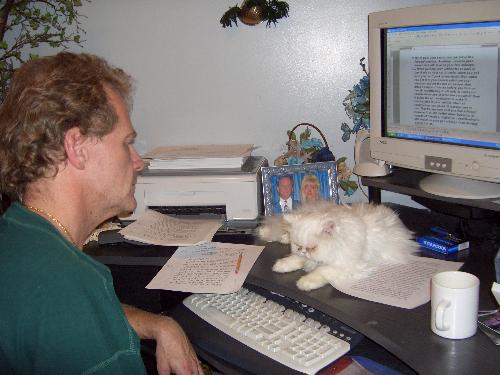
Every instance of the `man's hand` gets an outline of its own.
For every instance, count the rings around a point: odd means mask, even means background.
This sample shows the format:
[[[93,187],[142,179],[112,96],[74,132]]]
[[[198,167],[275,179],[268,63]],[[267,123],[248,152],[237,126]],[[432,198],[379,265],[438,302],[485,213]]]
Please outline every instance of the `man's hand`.
[[[162,317],[161,327],[158,327],[158,334],[156,338],[157,345],[156,348],[157,368],[160,375],[173,373],[178,374],[204,374],[200,366],[195,352],[192,347],[182,329],[174,320],[168,317]]]
[[[137,333],[141,339],[156,339],[156,353],[157,369],[160,375],[167,375],[173,373],[180,375],[203,375],[203,371],[200,365],[196,355],[188,339],[180,326],[172,319],[168,317],[150,313],[128,305],[122,304],[125,314],[131,325]]]

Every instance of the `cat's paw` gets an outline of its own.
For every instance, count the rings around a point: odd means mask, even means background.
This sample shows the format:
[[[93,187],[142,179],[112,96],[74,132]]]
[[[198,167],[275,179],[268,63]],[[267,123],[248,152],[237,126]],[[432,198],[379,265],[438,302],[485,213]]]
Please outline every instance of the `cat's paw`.
[[[274,240],[273,236],[272,238],[272,233],[271,229],[267,226],[262,226],[257,229],[258,236],[262,239],[270,242]]]
[[[301,269],[304,263],[304,260],[298,257],[294,256],[290,256],[290,257],[283,258],[276,261],[272,268],[273,272],[284,273],[289,272]]]
[[[318,263],[312,260],[307,260],[304,265],[303,267],[304,271],[309,272],[313,271],[318,265]]]
[[[327,284],[328,282],[325,278],[320,275],[316,274],[312,273],[314,274],[308,274],[304,276],[303,276],[298,280],[296,284],[299,289],[301,290],[308,291],[319,288]]]

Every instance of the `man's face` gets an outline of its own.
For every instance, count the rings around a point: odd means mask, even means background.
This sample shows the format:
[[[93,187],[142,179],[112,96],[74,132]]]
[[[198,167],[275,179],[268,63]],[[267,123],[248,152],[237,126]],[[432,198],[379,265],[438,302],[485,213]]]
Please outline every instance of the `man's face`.
[[[136,206],[136,201],[134,196],[137,174],[145,165],[133,146],[136,136],[130,120],[127,108],[122,98],[112,90],[106,89],[108,99],[115,109],[118,117],[118,121],[111,132],[99,140],[88,140],[92,143],[89,148],[89,166],[93,172],[91,190],[97,194],[92,198],[102,202],[102,214],[109,217],[134,210]]]
[[[286,177],[283,177],[279,180],[277,189],[279,194],[281,198],[285,200],[289,198],[291,196],[292,192],[292,182],[290,178]]]

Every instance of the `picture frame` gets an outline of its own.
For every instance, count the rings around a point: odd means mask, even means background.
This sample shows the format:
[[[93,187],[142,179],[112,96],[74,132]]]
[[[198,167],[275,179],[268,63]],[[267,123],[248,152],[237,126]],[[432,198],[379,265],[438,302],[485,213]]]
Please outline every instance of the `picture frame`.
[[[270,216],[293,210],[294,206],[298,206],[304,203],[308,200],[316,200],[318,199],[329,200],[339,204],[337,173],[336,163],[334,161],[324,162],[264,167],[261,168],[264,209],[265,216]],[[286,196],[286,204],[283,196]]]

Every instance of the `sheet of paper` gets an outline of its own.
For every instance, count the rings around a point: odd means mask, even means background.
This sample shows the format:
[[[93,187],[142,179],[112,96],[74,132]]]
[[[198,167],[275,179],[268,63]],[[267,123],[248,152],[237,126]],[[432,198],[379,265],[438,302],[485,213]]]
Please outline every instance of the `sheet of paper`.
[[[230,145],[193,145],[171,146],[158,147],[148,152],[143,156],[144,158],[161,159],[192,158],[211,158],[238,157],[249,156],[254,147],[253,144],[234,144]]]
[[[152,289],[159,289],[198,293],[214,293],[225,294],[235,292],[240,289],[254,263],[264,248],[264,246],[259,246],[212,242],[196,246],[184,247],[179,247],[158,273],[145,288]]]
[[[222,226],[222,220],[216,219],[207,220],[203,219],[179,219],[151,210],[147,210],[142,216],[119,232],[127,239],[133,240],[156,245],[169,246],[185,246],[203,243],[211,241],[215,233]]]
[[[341,285],[334,285],[337,289],[349,295],[371,301],[408,309],[414,308],[430,301],[430,281],[433,275],[439,272],[458,270],[464,263],[444,261],[438,259],[419,257],[414,256],[410,262],[405,264],[398,264],[384,265],[380,267],[366,279],[347,282]]]

